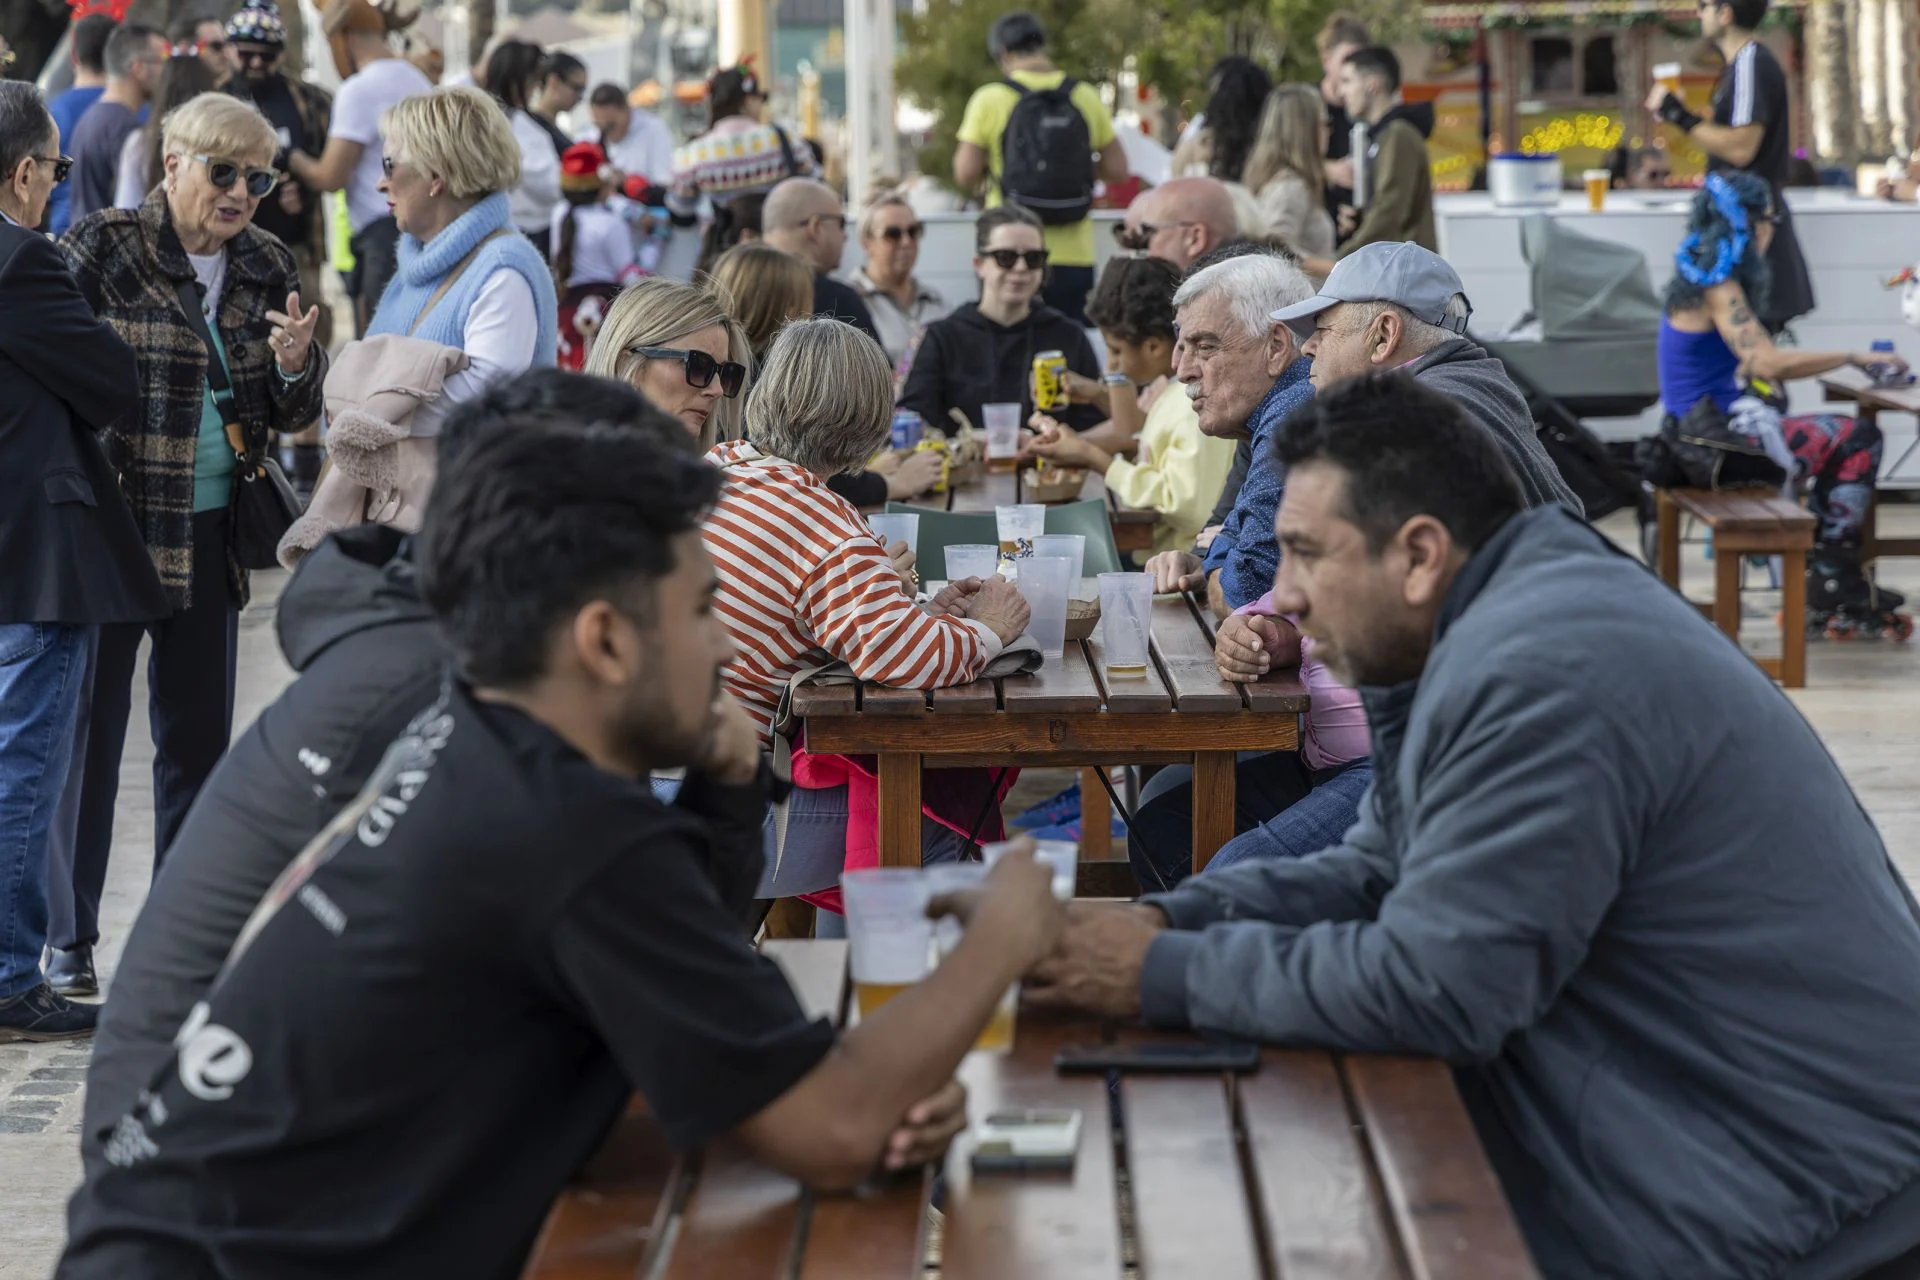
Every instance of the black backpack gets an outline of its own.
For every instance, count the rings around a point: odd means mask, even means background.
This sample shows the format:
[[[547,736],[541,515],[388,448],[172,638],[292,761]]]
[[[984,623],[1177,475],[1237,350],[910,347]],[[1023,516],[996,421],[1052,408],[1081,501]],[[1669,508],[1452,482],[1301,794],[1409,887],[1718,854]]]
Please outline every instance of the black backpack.
[[[1000,188],[1004,200],[1026,207],[1048,226],[1071,224],[1086,219],[1092,206],[1094,174],[1090,133],[1086,120],[1070,98],[1076,82],[1068,76],[1056,88],[1032,90],[1010,79],[1003,81],[1019,95],[1002,136]]]

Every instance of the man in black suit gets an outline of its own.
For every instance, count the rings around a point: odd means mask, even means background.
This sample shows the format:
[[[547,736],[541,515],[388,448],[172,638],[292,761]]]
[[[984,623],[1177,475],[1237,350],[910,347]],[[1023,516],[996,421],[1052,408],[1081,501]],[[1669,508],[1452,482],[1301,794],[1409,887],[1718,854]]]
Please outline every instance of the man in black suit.
[[[92,1033],[98,1007],[68,1002],[48,988],[39,966],[47,929],[46,858],[49,820],[68,771],[82,680],[97,623],[152,619],[168,612],[157,574],[95,435],[137,405],[136,356],[89,307],[51,241],[36,232],[54,185],[67,177],[72,162],[60,156],[58,130],[38,92],[28,82],[0,81],[0,299],[0,497],[0,747],[0,1041],[74,1039]]]

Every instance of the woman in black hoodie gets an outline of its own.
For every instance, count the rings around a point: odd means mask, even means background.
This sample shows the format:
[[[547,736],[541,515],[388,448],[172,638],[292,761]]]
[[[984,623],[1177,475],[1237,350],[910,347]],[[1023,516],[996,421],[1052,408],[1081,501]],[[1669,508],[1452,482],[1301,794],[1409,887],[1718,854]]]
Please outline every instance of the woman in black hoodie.
[[[949,410],[958,409],[976,428],[983,425],[981,406],[988,403],[1020,402],[1023,422],[1033,411],[1032,370],[1035,354],[1062,351],[1071,370],[1097,382],[1103,372],[1084,328],[1037,299],[1047,266],[1041,222],[1020,206],[1003,204],[984,213],[977,222],[974,269],[981,282],[981,298],[928,325],[912,359],[898,405],[918,412],[930,428],[951,431],[955,426]],[[1096,425],[1104,417],[1094,406],[1073,405],[1050,416],[1077,431]]]

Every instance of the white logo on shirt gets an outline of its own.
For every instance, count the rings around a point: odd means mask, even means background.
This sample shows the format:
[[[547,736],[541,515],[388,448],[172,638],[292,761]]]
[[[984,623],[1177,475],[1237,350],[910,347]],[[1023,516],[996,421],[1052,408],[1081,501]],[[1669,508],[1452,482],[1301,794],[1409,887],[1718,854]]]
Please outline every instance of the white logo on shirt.
[[[300,764],[316,777],[322,777],[330,771],[331,762],[329,758],[303,746],[296,754]]]
[[[198,1002],[175,1039],[179,1078],[184,1088],[195,1097],[207,1101],[222,1101],[232,1096],[233,1087],[248,1075],[253,1061],[251,1049],[239,1035],[230,1029],[212,1022],[208,1002]]]

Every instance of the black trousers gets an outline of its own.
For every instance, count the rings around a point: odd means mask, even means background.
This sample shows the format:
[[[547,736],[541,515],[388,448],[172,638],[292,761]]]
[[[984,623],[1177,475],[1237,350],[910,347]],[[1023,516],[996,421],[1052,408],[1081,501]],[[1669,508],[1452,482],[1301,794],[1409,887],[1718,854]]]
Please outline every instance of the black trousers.
[[[1085,303],[1095,283],[1094,267],[1089,266],[1049,266],[1041,297],[1049,305],[1083,326],[1087,324],[1084,309]]]
[[[355,261],[350,290],[355,300],[357,331],[363,336],[388,284],[397,271],[397,253],[400,233],[394,218],[390,215],[376,219],[351,236],[348,244]]]
[[[198,793],[229,744],[233,714],[238,614],[227,571],[228,512],[223,509],[193,515],[192,605],[158,622],[102,625],[82,699],[68,780],[54,817],[48,855],[49,946],[62,950],[98,942],[98,911],[111,849],[123,751],[130,718],[134,666],[143,635],[153,641],[148,666],[150,731],[155,745],[153,772],[155,872]]]

